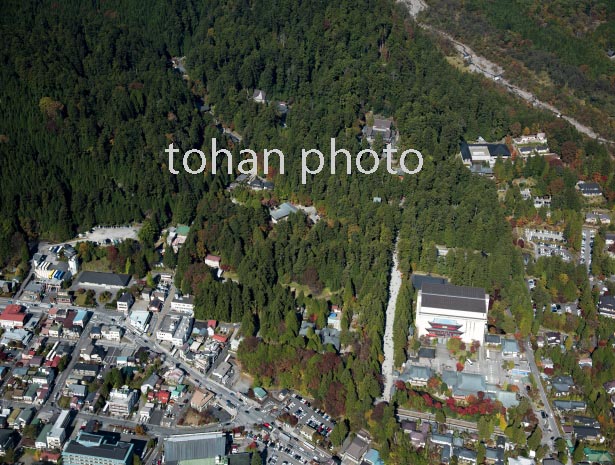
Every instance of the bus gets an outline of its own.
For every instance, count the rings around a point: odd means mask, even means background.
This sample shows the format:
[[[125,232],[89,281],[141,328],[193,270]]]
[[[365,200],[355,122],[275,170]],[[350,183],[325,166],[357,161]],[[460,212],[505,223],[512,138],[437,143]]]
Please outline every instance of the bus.
[[[311,451],[313,451],[315,450],[315,446],[305,441],[302,441],[302,443],[305,447]]]

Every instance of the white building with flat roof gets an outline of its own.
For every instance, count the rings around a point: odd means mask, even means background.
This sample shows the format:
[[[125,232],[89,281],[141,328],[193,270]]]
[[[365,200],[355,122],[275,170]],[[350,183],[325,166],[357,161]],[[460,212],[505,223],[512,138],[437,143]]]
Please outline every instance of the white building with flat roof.
[[[483,343],[487,320],[487,315],[489,303],[489,297],[483,288],[479,288],[446,284],[424,283],[418,293],[416,315],[416,327],[419,336],[442,338],[458,337],[464,341],[469,343],[475,340]]]
[[[57,449],[61,448],[66,438],[66,428],[70,422],[71,416],[71,410],[62,410],[62,411],[49,432],[46,439],[47,447],[51,449],[55,448]]]
[[[157,340],[161,342],[168,342],[175,346],[181,346],[187,341],[192,331],[193,319],[187,316],[167,315],[162,321],[156,335]]]
[[[150,311],[144,310],[133,310],[130,312],[129,319],[130,325],[137,330],[141,332],[145,332],[151,320],[152,314]]]
[[[125,417],[129,416],[135,406],[138,402],[138,391],[130,389],[125,385],[122,389],[113,389],[110,393],[107,403],[107,407],[110,415],[121,417]]]
[[[171,303],[171,310],[181,313],[184,313],[193,316],[194,312],[194,297],[186,295],[184,296],[178,296],[173,299]]]

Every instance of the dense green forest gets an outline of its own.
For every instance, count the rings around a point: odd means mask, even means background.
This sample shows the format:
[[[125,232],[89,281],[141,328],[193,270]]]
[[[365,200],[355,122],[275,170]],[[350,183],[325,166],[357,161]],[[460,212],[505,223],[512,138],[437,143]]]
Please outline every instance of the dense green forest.
[[[180,52],[198,15],[197,2],[179,2],[171,6],[161,2],[153,9],[139,3],[111,2],[15,2],[3,3],[4,14],[0,24],[3,40],[0,49],[1,74],[0,105],[0,152],[2,181],[0,185],[2,225],[0,229],[0,264],[18,260],[19,240],[40,237],[62,240],[96,224],[118,224],[142,219],[145,215],[157,213],[167,221],[174,215],[178,222],[189,221],[199,196],[209,188],[210,181],[194,176],[171,176],[164,168],[165,160],[163,151],[168,135],[188,145],[198,145],[212,121],[196,111],[195,96],[169,65],[170,56]]]
[[[495,184],[472,175],[455,157],[461,137],[499,139],[521,124],[543,126],[556,145],[579,135],[477,79],[449,66],[431,40],[420,31],[402,8],[389,0],[292,3],[285,0],[205,2],[143,5],[139,2],[7,2],[1,24],[3,36],[0,105],[1,208],[0,263],[16,263],[26,258],[25,240],[41,238],[64,239],[92,225],[148,220],[140,245],[130,242],[107,253],[110,265],[143,274],[159,256],[152,250],[156,234],[169,223],[192,224],[188,238],[176,257],[167,247],[164,262],[177,268],[176,283],[184,292],[196,295],[196,317],[241,322],[245,338],[237,354],[245,369],[261,386],[295,386],[353,429],[370,426],[384,456],[400,463],[428,463],[412,451],[408,440],[394,441],[397,429],[391,406],[373,406],[381,391],[380,367],[388,280],[394,237],[400,233],[402,272],[430,271],[442,266],[454,283],[483,286],[510,305],[522,332],[528,333],[532,318],[520,254],[513,246],[511,228],[498,204]],[[230,180],[227,175],[169,175],[163,150],[171,140],[182,149],[208,147],[211,136],[221,139],[220,124],[243,135],[242,143],[223,142],[237,154],[241,148],[279,147],[286,155],[286,174],[273,176],[276,190],[265,199],[275,203],[287,200],[316,206],[324,219],[312,226],[301,212],[279,225],[270,225],[267,207],[258,200],[234,203],[224,189]],[[301,185],[299,156],[302,147],[328,149],[331,136],[352,153],[367,146],[358,138],[367,112],[393,117],[404,147],[418,148],[426,158],[422,173],[401,179],[382,170],[372,175],[316,175]],[[322,328],[331,303],[343,306],[342,354],[322,343],[312,330],[304,338],[298,334],[302,316]],[[250,98],[255,87],[266,91],[269,99],[289,102],[290,111],[284,128],[274,106],[254,103]],[[207,253],[220,254],[232,280],[220,283],[202,261]],[[435,259],[435,243],[455,248],[444,265]],[[187,77],[173,70],[171,57],[186,55]],[[197,110],[200,100],[213,105],[211,114]],[[407,327],[411,313],[400,315],[400,323]]]
[[[476,52],[492,59],[506,70],[506,76],[515,82],[533,91],[542,99],[553,103],[563,111],[574,116],[612,140],[615,132],[611,116],[615,110],[615,60],[609,59],[607,52],[615,49],[615,3],[607,0],[559,0],[546,2],[467,0],[430,0],[426,15],[429,22],[438,27],[451,32],[474,48]]]

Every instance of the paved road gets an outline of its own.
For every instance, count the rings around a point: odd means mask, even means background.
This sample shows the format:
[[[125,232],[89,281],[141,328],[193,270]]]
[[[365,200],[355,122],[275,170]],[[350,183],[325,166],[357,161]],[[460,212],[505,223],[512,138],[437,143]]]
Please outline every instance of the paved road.
[[[94,414],[82,411],[77,414],[75,425],[79,426],[82,421],[93,419],[100,421],[103,425],[103,430],[112,430],[114,426],[133,429],[141,423],[137,421],[128,419],[124,419],[110,416]],[[199,427],[176,426],[170,427],[166,427],[150,424],[145,425],[148,433],[160,437],[175,434],[202,433],[203,432],[220,431],[221,425],[217,423],[209,426]]]
[[[52,405],[54,405],[56,400],[56,396],[59,396],[65,385],[67,379],[74,367],[79,361],[80,353],[81,349],[87,345],[90,341],[89,335],[92,324],[90,320],[84,329],[81,336],[78,340],[58,339],[61,341],[76,342],[74,349],[69,362],[65,369],[59,375],[55,380],[54,387],[49,396],[49,400]]]
[[[543,444],[547,444],[551,450],[555,450],[554,442],[550,440],[550,436],[560,437],[560,430],[552,408],[544,389],[540,375],[540,373],[535,362],[535,356],[530,343],[526,340],[525,345],[527,359],[529,363],[532,374],[536,382],[541,400],[543,404],[543,409],[548,416],[547,422],[549,427],[545,430],[544,426],[544,422],[539,413],[539,424],[540,424],[543,431]]]
[[[449,34],[424,23],[420,22],[416,19],[417,15],[428,7],[424,0],[399,0],[407,6],[410,13],[415,19],[419,27],[439,35],[452,43],[453,45],[462,56],[468,55],[471,61],[470,69],[483,75],[493,80],[514,94],[530,103],[535,107],[548,111],[564,119],[572,125],[580,132],[592,138],[604,143],[615,144],[615,141],[609,140],[599,136],[592,128],[581,123],[575,119],[567,115],[563,115],[561,111],[552,105],[540,100],[532,93],[513,84],[501,76],[502,70],[500,66],[477,54],[467,45],[455,39]]]
[[[383,399],[388,402],[391,398],[391,393],[394,380],[393,376],[394,360],[394,344],[393,337],[397,299],[402,282],[401,272],[399,270],[398,245],[398,238],[396,238],[393,256],[393,262],[391,270],[389,288],[389,298],[386,313],[385,332],[383,342],[384,359],[382,365],[382,374],[384,381]]]

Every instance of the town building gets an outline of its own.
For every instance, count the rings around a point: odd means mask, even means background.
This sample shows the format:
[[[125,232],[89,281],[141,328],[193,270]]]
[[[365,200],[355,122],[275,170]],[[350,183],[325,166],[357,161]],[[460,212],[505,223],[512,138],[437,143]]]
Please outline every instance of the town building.
[[[225,432],[210,432],[206,433],[183,434],[170,436],[164,439],[164,453],[166,465],[176,465],[183,462],[199,460],[212,459],[218,457],[224,457],[227,453],[227,437]]]
[[[117,310],[122,312],[127,313],[134,303],[134,298],[131,293],[125,292],[127,293],[122,294],[118,300],[117,298],[116,306]]]
[[[6,329],[23,328],[25,320],[27,315],[25,311],[25,308],[20,305],[14,304],[9,304],[0,315],[0,326]]]
[[[132,465],[133,461],[133,444],[126,442],[112,440],[108,437],[92,433],[80,432],[76,439],[69,441],[65,446],[62,452],[62,461],[63,465]]]
[[[483,343],[487,320],[487,315],[489,303],[489,297],[482,288],[425,283],[418,293],[416,309],[416,326],[418,335],[444,339],[452,337],[459,337],[465,342],[471,342],[475,340]]]
[[[54,448],[58,449],[61,448],[66,438],[66,430],[69,425],[71,421],[72,413],[70,410],[62,410],[59,416],[54,423],[47,436],[46,439],[47,448],[54,449]]]
[[[194,298],[188,294],[183,296],[177,296],[172,300],[171,305],[171,310],[176,312],[183,313],[187,314],[191,316],[194,314]]]
[[[111,341],[120,342],[124,333],[124,329],[119,326],[114,325],[108,326],[110,325],[106,325],[101,328],[101,335],[102,339]]]
[[[122,274],[88,271],[83,271],[76,282],[83,287],[98,287],[106,289],[115,289],[117,290],[128,287],[131,277],[129,274]]]
[[[114,389],[110,392],[106,407],[111,415],[121,417],[128,417],[139,400],[138,391],[129,389],[126,385],[122,388],[118,389]]]
[[[147,329],[151,320],[152,314],[150,311],[144,310],[133,310],[130,312],[129,319],[130,325],[138,331],[141,332],[145,332]]]
[[[157,339],[162,342],[168,342],[172,345],[177,346],[183,345],[187,340],[191,332],[193,321],[192,317],[185,316],[167,315],[162,321],[156,334]]]
[[[205,389],[196,389],[193,394],[190,403],[191,408],[199,412],[204,411],[207,406],[214,397],[214,394],[209,391]]]
[[[493,168],[498,158],[501,159],[508,159],[511,157],[511,153],[506,144],[496,143],[487,143],[483,141],[475,144],[469,144],[464,141],[460,143],[461,151],[461,157],[464,164],[469,167],[473,165],[485,165]]]

